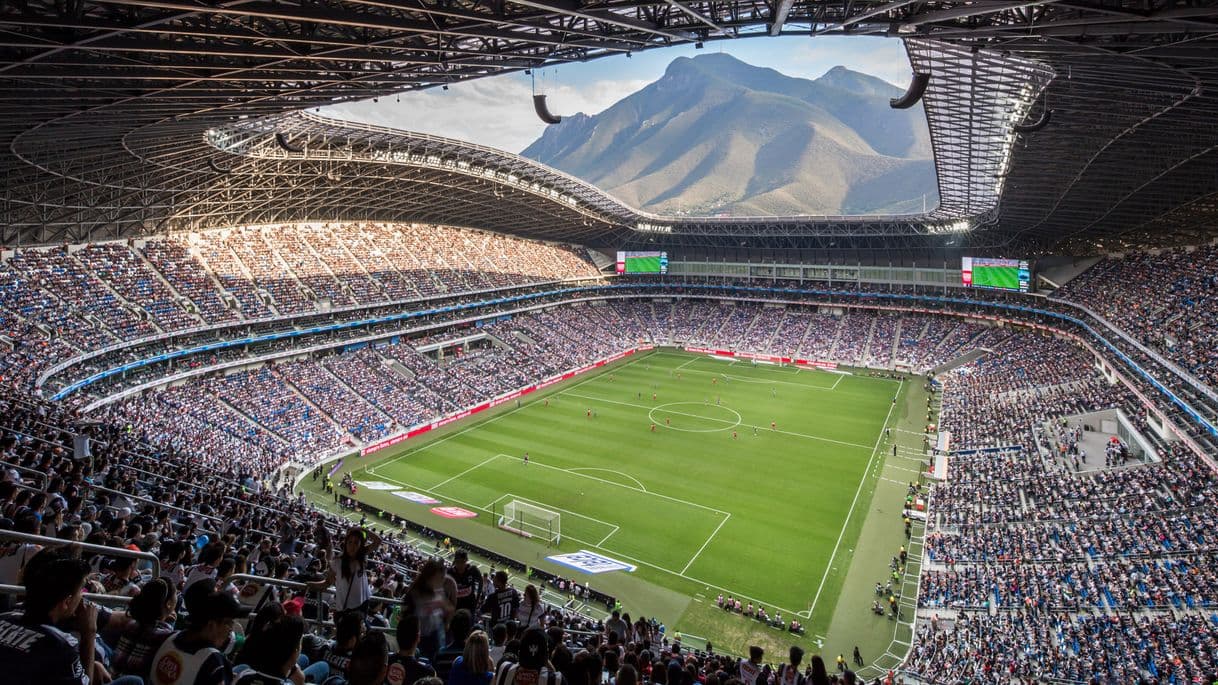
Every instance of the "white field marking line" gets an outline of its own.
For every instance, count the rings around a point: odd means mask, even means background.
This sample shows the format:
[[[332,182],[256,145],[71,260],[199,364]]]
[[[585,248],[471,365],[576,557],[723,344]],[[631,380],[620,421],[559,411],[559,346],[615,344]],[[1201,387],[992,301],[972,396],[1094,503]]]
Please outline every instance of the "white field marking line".
[[[443,486],[489,463],[498,459],[502,455],[496,454],[481,462],[476,465],[472,466],[461,472],[429,488],[434,491]]]
[[[722,510],[662,494],[648,491],[642,488],[635,487],[585,474],[576,472],[569,469],[554,466],[530,459],[530,466],[537,466],[567,473],[599,482],[642,493],[652,496],[672,501],[677,503],[702,509],[721,515],[731,513]]]
[[[887,464],[886,467],[896,470],[912,473],[921,473],[921,470],[915,469],[911,469],[890,464]]]
[[[612,473],[631,480],[644,492],[648,492],[644,485],[636,478],[620,471],[609,469],[589,467],[578,467],[574,468],[564,469],[570,472],[594,471],[599,472]]]
[[[463,501],[457,498],[433,492],[416,484],[409,483],[386,476],[379,476],[384,480],[419,492],[425,494],[433,495],[448,501],[454,502],[469,508],[491,514],[491,511],[478,505]]]
[[[757,379],[719,372],[696,369],[686,369],[686,372],[703,374],[724,377],[739,381],[744,383],[763,384],[779,384],[793,386],[805,389],[829,391],[836,387],[836,383],[840,381],[840,377],[833,386],[812,385],[781,380]]]
[[[693,401],[688,402],[673,402],[654,406],[648,413],[648,420],[654,423],[659,423],[654,415],[656,411],[665,410],[673,414],[681,415],[699,418],[707,418],[713,421],[728,423],[726,419],[718,419],[666,409],[668,407],[687,404],[708,406],[706,404]],[[675,430],[679,432],[701,433],[720,432],[732,429],[742,424],[742,416],[735,410],[717,403],[715,406],[730,412],[736,415],[736,421],[727,426],[710,429],[696,429],[676,427],[666,424],[665,429],[670,430]]]
[[[532,405],[533,401],[488,419],[476,422],[459,431],[410,450],[365,470],[368,473],[380,477],[378,470],[390,464],[394,464],[416,453],[424,451],[477,428],[483,427],[517,412]],[[597,373],[569,386],[567,390],[573,389],[600,377],[604,373]],[[639,362],[643,357],[638,357],[614,368],[619,370]],[[554,394],[559,395],[566,391],[561,391]]]
[[[563,535],[569,540],[601,550],[609,554],[698,584],[718,590],[741,599],[774,608],[778,611],[794,615],[799,614],[795,610],[779,606],[775,603],[767,601],[697,578],[631,556],[607,547],[569,535]],[[429,494],[443,496],[436,493],[431,493],[418,486],[388,477],[382,477],[386,481]],[[445,497],[448,500],[485,513],[492,513],[488,509],[450,497]],[[694,506],[724,514],[730,513],[724,512],[690,502],[653,493],[647,493],[653,496],[663,497]],[[609,481],[604,482],[633,490],[634,488]],[[536,464],[531,460],[530,465]],[[562,470],[556,467],[548,467]]]
[[[710,543],[727,521],[731,518],[731,513],[725,515],[724,519],[719,524],[712,532],[693,556],[681,571],[683,575]]]
[[[367,470],[385,481],[393,483],[428,494],[435,495],[464,506],[487,513],[492,513],[485,508],[451,497],[428,491],[420,486],[385,476],[381,476],[378,471],[381,467],[395,463],[413,454],[427,449],[473,429],[481,427],[531,405],[527,404],[519,408],[514,408],[494,418],[474,424],[458,432],[414,449]],[[724,592],[747,601],[774,607],[778,611],[794,615],[800,615],[796,611],[761,599],[636,558],[571,536],[567,536],[570,540],[591,546],[627,560]],[[646,492],[647,494],[722,514],[731,514],[721,510],[657,493]],[[598,374],[573,384],[555,393],[555,396],[560,396],[579,386],[599,378],[603,374]],[[685,356],[677,354],[660,352],[634,359],[616,368],[620,369],[635,364],[642,359],[660,355],[673,356]],[[633,490],[630,486],[589,476],[582,476],[587,478]],[[565,471],[567,470],[543,464],[537,464],[544,467]],[[698,356],[689,361],[696,361]]]
[[[868,448],[867,445],[843,441],[779,429],[775,430],[765,426],[757,426],[742,423],[738,425],[748,428],[757,428],[761,430],[800,437],[813,440],[860,448]],[[570,393],[572,397],[615,404],[643,409],[657,409],[660,407],[653,407],[603,398]],[[729,420],[684,413],[670,410],[664,410],[673,414],[684,415],[709,421],[725,423],[731,423]],[[694,401],[690,404],[699,404]]]
[[[888,482],[898,484],[896,485],[908,486],[908,483],[906,482],[896,480],[885,477],[880,477],[879,480],[887,481]]]
[[[689,359],[685,362],[678,366],[673,369],[674,372],[682,369],[686,366],[698,360],[698,357],[694,357]],[[680,355],[668,355],[671,356],[682,356]]]
[[[574,517],[592,521],[612,529],[605,539],[620,530],[620,526],[611,523],[606,521],[555,506],[511,493],[506,493],[487,505],[492,507],[499,502],[507,498],[511,498],[523,501],[537,506],[543,509],[552,510],[559,512],[566,513]]]
[[[885,435],[884,428],[888,426],[892,411],[896,404],[892,403],[890,407],[872,450],[871,456],[858,485],[850,508],[845,519],[818,589],[810,607],[807,611],[807,618],[811,619],[822,592],[828,576],[850,520],[853,514],[862,489],[868,478],[872,463],[879,452],[879,446]]]
[[[847,372],[838,372],[834,374],[839,376],[839,380],[843,377],[847,376],[858,379],[863,379],[871,381],[894,383],[899,385],[903,379],[882,377],[883,376],[860,375]],[[695,359],[685,362],[682,366],[691,363],[699,358],[710,357],[701,353],[690,353],[655,351],[650,355],[655,357],[664,356],[682,358],[689,354],[696,355]],[[791,364],[790,366],[801,372],[826,373],[832,372],[809,366],[802,366]],[[841,366],[849,366],[849,364],[844,364]],[[912,377],[918,374],[911,374]],[[866,369],[869,367],[859,367]]]

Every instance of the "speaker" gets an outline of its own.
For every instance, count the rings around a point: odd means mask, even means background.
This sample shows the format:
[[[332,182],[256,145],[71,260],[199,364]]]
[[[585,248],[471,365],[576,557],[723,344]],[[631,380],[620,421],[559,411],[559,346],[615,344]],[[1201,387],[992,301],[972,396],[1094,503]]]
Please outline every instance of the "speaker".
[[[1018,124],[1013,126],[1013,130],[1018,133],[1030,133],[1038,131],[1044,128],[1050,123],[1053,111],[1047,108],[1042,111],[1041,118],[1034,122],[1025,124]]]
[[[890,99],[890,107],[894,109],[906,109],[911,107],[918,103],[922,97],[928,85],[930,77],[930,73],[919,73],[915,72],[909,86],[904,94],[898,98],[894,98]]]
[[[551,113],[548,109],[546,102],[546,95],[541,95],[533,95],[533,102],[536,114],[544,122],[551,125],[561,123],[562,117]]]
[[[303,148],[297,147],[290,144],[284,135],[284,134],[277,132],[275,135],[275,139],[277,143],[281,148],[290,153],[299,153],[303,152]]]

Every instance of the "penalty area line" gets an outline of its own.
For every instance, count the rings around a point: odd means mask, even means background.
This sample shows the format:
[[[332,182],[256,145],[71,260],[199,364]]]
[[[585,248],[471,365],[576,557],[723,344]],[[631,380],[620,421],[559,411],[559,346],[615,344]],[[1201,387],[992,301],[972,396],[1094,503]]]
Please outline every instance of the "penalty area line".
[[[714,538],[723,526],[731,517],[731,513],[725,513],[725,517],[712,532],[693,556],[687,563],[680,573],[683,575],[706,548]]]
[[[894,402],[890,407],[884,423],[872,449],[872,453],[858,485],[851,504],[843,524],[815,596],[806,616],[810,621],[821,595],[836,556],[849,523],[854,512],[859,498],[870,473],[872,465],[879,451],[879,447],[885,435],[884,429],[888,424],[896,404]]]

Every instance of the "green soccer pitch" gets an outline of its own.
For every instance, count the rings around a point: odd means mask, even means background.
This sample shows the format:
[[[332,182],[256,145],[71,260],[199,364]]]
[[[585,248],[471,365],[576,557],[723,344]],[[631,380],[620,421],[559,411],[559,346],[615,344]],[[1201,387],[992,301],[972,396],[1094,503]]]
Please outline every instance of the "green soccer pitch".
[[[891,379],[748,362],[664,350],[637,355],[504,406],[486,415],[448,426],[437,435],[403,443],[366,458],[346,461],[360,487],[358,500],[515,558],[614,593],[625,589],[610,576],[626,576],[711,607],[719,592],[781,613],[785,620],[798,616],[811,631],[826,633],[884,461],[884,427],[894,422],[901,383]],[[512,498],[561,514],[562,541],[557,549],[497,528],[495,520]],[[635,573],[587,576],[543,560],[547,555],[587,549],[638,566]],[[443,503],[478,513],[472,520],[448,520],[392,493],[391,489],[427,494]],[[705,615],[690,628],[713,634],[714,615]]]

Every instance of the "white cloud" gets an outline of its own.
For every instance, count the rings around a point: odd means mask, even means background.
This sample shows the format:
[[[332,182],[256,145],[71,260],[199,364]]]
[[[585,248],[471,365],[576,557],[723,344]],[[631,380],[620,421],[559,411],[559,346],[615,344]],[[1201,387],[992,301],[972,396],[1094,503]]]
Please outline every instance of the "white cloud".
[[[504,76],[453,84],[448,91],[437,89],[403,95],[399,103],[395,97],[382,97],[378,103],[367,101],[337,105],[326,109],[328,115],[401,129],[444,136],[515,152],[521,151],[541,135],[546,125],[538,119],[533,109],[531,84],[521,76]],[[548,83],[543,80],[537,90],[547,95],[547,104],[553,113],[567,115],[579,112],[594,115],[646,85],[645,80],[605,80],[576,85]]]
[[[901,42],[888,39],[861,37],[852,37],[833,41],[816,38],[801,42],[798,46],[784,54],[784,65],[770,65],[788,75],[806,78],[817,78],[833,67],[843,65],[851,69],[877,77],[903,88],[908,85],[913,71]]]
[[[458,139],[515,152],[522,150],[543,134],[546,125],[537,118],[532,106],[530,77],[518,73],[452,84],[447,92],[436,88],[420,92],[381,98],[378,104],[369,101],[336,105],[326,109],[327,115]],[[706,52],[721,50],[754,65],[773,68],[790,76],[815,79],[838,64],[879,77],[904,89],[912,72],[901,41],[871,37],[829,37],[756,38],[709,43]],[[549,109],[557,115],[596,114],[660,76],[669,62],[678,56],[699,54],[689,45],[637,54],[633,60],[616,57],[537,70],[537,92],[547,94]]]

